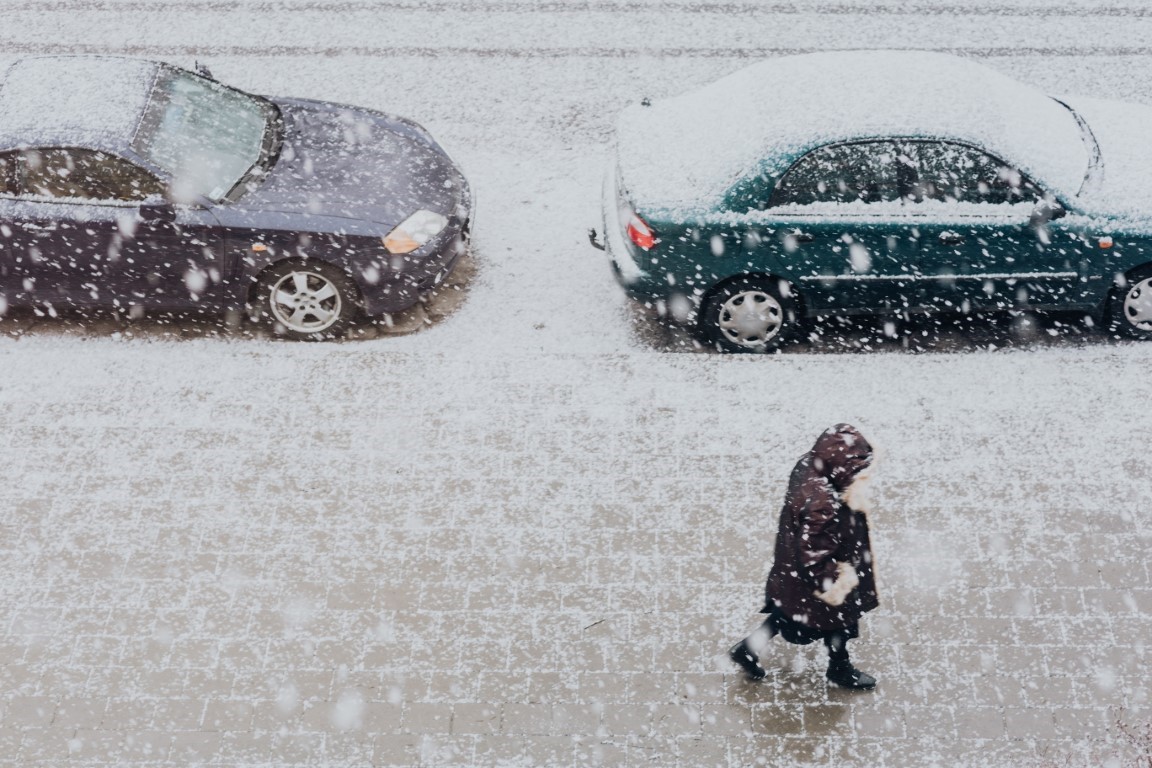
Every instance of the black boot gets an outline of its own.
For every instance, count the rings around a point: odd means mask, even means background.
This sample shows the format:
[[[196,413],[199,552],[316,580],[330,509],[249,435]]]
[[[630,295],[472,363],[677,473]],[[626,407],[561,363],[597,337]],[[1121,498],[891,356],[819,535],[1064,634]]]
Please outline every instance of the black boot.
[[[766,675],[766,671],[760,666],[756,655],[752,653],[747,644],[747,639],[732,647],[729,651],[729,656],[731,660],[743,669],[749,679],[756,680],[763,679]]]
[[[826,675],[828,680],[844,688],[862,690],[870,690],[875,688],[877,682],[875,678],[857,669],[848,661],[841,664],[830,663]]]
[[[837,685],[848,689],[865,690],[872,690],[876,685],[875,678],[858,670],[851,664],[848,651],[846,647],[849,636],[847,632],[836,632],[825,637],[825,642],[829,655],[829,663],[826,675],[827,679]]]

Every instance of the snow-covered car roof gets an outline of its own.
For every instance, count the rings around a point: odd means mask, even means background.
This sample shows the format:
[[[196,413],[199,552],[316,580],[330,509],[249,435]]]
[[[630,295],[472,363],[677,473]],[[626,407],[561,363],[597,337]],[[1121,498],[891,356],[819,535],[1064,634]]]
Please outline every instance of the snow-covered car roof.
[[[976,62],[951,55],[916,51],[843,51],[776,58],[748,67],[695,91],[648,105],[633,105],[622,113],[618,127],[618,150],[623,178],[638,205],[717,204],[737,179],[758,171],[776,177],[803,153],[829,142],[876,137],[914,137],[943,139],[975,144],[1016,166],[1058,195],[1074,197],[1085,177],[1090,157],[1073,113],[1051,97]]]
[[[66,145],[114,149],[128,147],[143,113],[160,64],[136,59],[91,56],[30,57],[14,62],[0,78],[0,150],[29,145]]]

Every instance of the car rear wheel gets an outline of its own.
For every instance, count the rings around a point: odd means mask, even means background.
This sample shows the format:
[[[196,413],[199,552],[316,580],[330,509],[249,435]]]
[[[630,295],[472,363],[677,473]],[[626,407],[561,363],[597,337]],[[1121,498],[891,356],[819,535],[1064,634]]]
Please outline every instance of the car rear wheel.
[[[1126,285],[1116,287],[1112,292],[1109,309],[1109,329],[1116,334],[1141,339],[1152,339],[1152,268],[1145,267],[1130,275]]]
[[[337,337],[355,320],[359,312],[359,294],[351,279],[331,265],[318,262],[285,262],[272,267],[260,277],[254,309],[256,317],[270,325],[275,333],[297,340],[319,340]]]
[[[702,304],[697,320],[697,330],[703,341],[724,351],[750,353],[776,350],[789,340],[797,324],[797,300],[786,281],[763,277],[746,277],[729,282],[712,291]]]

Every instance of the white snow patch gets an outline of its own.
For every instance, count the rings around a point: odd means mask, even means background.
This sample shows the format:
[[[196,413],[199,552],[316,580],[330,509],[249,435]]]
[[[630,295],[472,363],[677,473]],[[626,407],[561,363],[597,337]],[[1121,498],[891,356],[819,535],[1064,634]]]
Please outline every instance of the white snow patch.
[[[631,105],[621,116],[618,128],[619,155],[625,181],[636,203],[673,206],[698,204],[712,208],[739,177],[760,173],[773,177],[783,172],[799,154],[826,143],[869,137],[927,137],[974,142],[1018,167],[1056,194],[1075,195],[1084,179],[1089,156],[1076,121],[1065,107],[1036,89],[971,60],[940,53],[915,51],[841,51],[776,58],[748,67],[691,93],[646,105]]]
[[[18,61],[9,68],[0,87],[0,146],[19,144],[50,130],[53,138],[68,137],[76,141],[104,137],[122,140],[133,135],[144,108],[157,67],[153,62],[125,58],[63,56],[30,58]]]

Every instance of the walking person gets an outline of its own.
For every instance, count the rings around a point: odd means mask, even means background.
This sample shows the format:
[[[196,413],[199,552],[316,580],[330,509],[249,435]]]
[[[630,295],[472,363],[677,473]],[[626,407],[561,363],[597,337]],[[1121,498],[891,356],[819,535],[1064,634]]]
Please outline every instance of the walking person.
[[[773,563],[766,585],[765,613],[768,617],[759,628],[729,650],[729,657],[754,680],[766,676],[758,660],[772,638],[778,634],[790,643],[806,645],[822,639],[829,652],[828,681],[850,689],[873,689],[877,680],[852,666],[846,642],[859,636],[859,617],[878,606],[866,513],[870,504],[867,489],[874,456],[872,447],[856,427],[839,423],[821,434],[813,448],[799,460],[792,472],[780,517]]]

